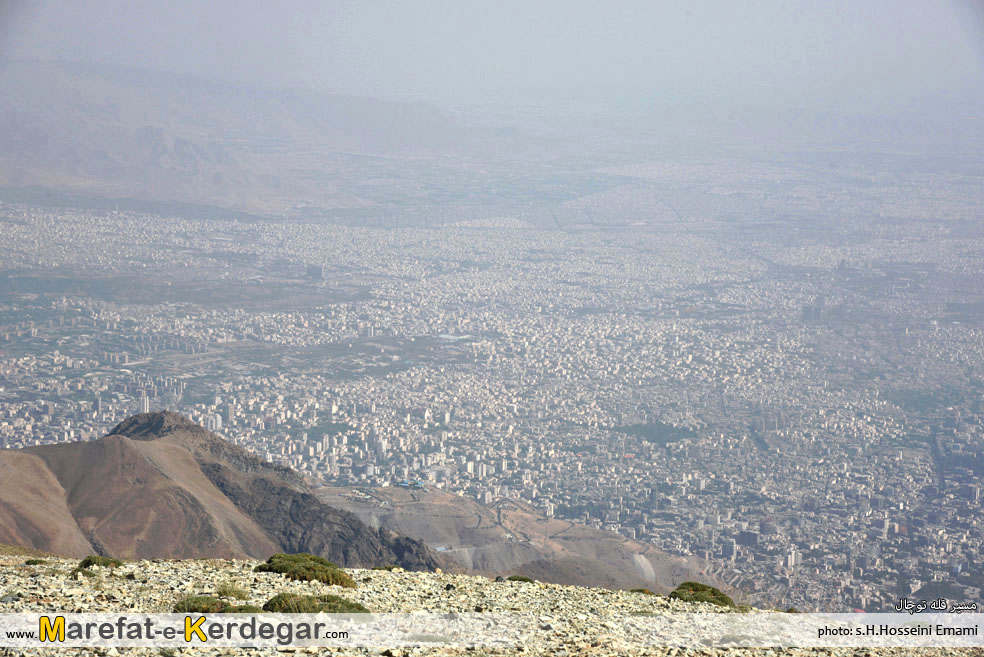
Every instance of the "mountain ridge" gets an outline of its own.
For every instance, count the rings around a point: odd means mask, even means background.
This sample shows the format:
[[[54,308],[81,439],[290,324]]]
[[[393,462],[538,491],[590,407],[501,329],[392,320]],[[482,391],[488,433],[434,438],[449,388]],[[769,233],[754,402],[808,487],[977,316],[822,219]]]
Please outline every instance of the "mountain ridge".
[[[363,188],[353,170],[365,171],[364,160],[385,162],[397,167],[457,150],[471,140],[470,131],[437,110],[423,104],[298,91],[285,92],[204,81],[192,76],[123,68],[74,65],[68,63],[16,61],[0,68],[0,85],[18,92],[0,97],[0,188],[24,192],[33,189],[100,199],[130,199],[166,207],[210,208],[222,215],[241,213],[257,216],[281,216],[303,206],[321,211],[362,210],[380,205]]]
[[[358,489],[328,486],[316,489],[317,496],[331,506],[353,512],[366,524],[414,537],[440,549],[442,554],[468,572],[488,574],[517,574],[559,584],[613,588],[644,588],[667,592],[686,579],[705,578],[705,564],[696,559],[668,554],[647,543],[630,539],[618,534],[543,515],[531,505],[518,500],[501,499],[492,505],[483,505],[465,497],[438,490],[416,490],[398,487]],[[713,580],[712,584],[733,592],[725,583]]]
[[[366,566],[396,564],[412,569],[433,569],[446,564],[423,544],[385,530],[371,530],[352,514],[318,502],[297,472],[263,461],[173,412],[141,414],[126,419],[99,440],[0,451],[0,475],[6,483],[0,490],[0,541],[77,557],[95,552],[125,558],[262,558],[281,551],[317,553],[343,565]]]

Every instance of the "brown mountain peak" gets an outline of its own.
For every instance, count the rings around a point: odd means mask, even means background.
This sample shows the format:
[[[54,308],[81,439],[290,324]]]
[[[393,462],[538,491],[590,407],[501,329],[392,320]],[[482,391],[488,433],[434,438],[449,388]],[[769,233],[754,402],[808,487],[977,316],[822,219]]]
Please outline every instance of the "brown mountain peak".
[[[172,411],[158,411],[160,412],[145,413],[132,416],[121,422],[110,431],[108,435],[121,435],[137,440],[154,440],[177,431],[208,435],[206,430],[183,415]]]
[[[264,558],[275,552],[313,552],[345,566],[362,567],[393,564],[416,570],[450,566],[422,543],[372,530],[351,513],[332,508],[317,500],[299,473],[264,461],[174,412],[140,413],[122,422],[108,435],[97,440],[37,446],[21,450],[0,450],[0,542],[34,547],[70,555],[109,554],[124,558]]]

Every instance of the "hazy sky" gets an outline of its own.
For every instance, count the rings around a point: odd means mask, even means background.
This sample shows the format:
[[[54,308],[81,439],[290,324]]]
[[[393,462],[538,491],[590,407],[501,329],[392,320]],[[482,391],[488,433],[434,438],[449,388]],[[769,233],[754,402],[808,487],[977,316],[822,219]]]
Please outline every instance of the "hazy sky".
[[[617,102],[714,100],[837,108],[897,106],[984,88],[984,0],[703,0],[679,1],[479,0],[381,1],[131,0],[0,0],[0,54],[6,58],[55,59],[124,64],[276,86],[307,86],[356,94],[423,98],[450,101],[574,99]]]

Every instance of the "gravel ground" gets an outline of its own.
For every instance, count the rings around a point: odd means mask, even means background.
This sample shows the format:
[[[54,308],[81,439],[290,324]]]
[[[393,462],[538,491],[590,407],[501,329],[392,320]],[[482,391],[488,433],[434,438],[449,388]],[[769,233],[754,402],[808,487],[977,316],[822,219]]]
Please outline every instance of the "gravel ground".
[[[588,655],[764,656],[769,655],[984,655],[984,650],[920,649],[729,649],[644,647],[627,641],[621,634],[619,618],[676,613],[720,613],[723,609],[709,604],[686,603],[654,595],[540,583],[497,582],[485,577],[432,573],[346,569],[359,586],[352,590],[315,582],[293,582],[276,573],[253,573],[256,561],[233,560],[133,561],[114,569],[94,568],[95,577],[71,576],[78,561],[48,558],[42,565],[24,566],[24,556],[0,556],[0,613],[60,612],[69,613],[168,613],[183,596],[194,594],[216,595],[223,586],[241,589],[249,599],[229,602],[261,606],[277,593],[334,594],[360,603],[373,612],[410,612],[515,613],[526,617],[538,630],[532,641],[505,649],[451,646],[351,649],[307,648],[255,649],[221,648],[105,648],[25,650],[18,648],[0,648],[0,656],[29,655],[241,655],[307,654],[334,655],[383,655],[393,657],[409,655],[554,655],[561,657]]]

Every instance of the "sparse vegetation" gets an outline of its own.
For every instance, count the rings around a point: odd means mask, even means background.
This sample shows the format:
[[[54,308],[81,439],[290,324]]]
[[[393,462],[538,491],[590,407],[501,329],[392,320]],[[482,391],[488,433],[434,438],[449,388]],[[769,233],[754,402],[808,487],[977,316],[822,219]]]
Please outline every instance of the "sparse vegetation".
[[[535,581],[527,576],[520,575],[512,575],[507,578],[507,581],[520,582],[531,583]]]
[[[264,563],[255,568],[255,572],[271,572],[283,574],[289,579],[301,581],[318,581],[331,585],[336,585],[348,588],[357,588],[353,579],[335,564],[321,557],[306,553],[290,554],[279,553],[272,556]]]
[[[231,598],[239,600],[246,600],[250,597],[248,591],[231,583],[225,583],[220,585],[216,589],[216,593],[219,597],[226,598]]]
[[[325,594],[318,597],[324,606],[322,611],[326,613],[370,613],[369,610],[359,603],[337,596],[329,594]]]
[[[30,558],[25,561],[25,565],[32,566],[39,565],[43,565],[47,563],[47,561],[43,559],[34,558]]]
[[[78,564],[78,569],[87,569],[95,566],[102,567],[115,568],[123,565],[122,561],[115,558],[97,555],[89,555]]]
[[[276,613],[317,613],[322,610],[322,605],[315,596],[284,593],[279,593],[269,600],[263,606],[263,610]]]
[[[648,442],[662,446],[695,436],[695,432],[691,429],[684,427],[680,427],[654,420],[648,423],[616,426],[609,428],[613,431],[640,438]]]
[[[214,597],[201,595],[184,597],[176,603],[173,609],[173,613],[216,613],[228,605],[225,602]]]
[[[259,613],[264,611],[258,607],[251,605],[230,605],[220,599],[210,596],[198,595],[184,597],[177,602],[173,608],[173,613]]]
[[[281,593],[276,595],[263,605],[263,611],[279,613],[369,613],[369,610],[360,604],[340,597],[328,594],[319,596],[303,595],[287,593]]]
[[[736,606],[733,600],[728,596],[716,588],[702,583],[691,581],[687,581],[682,583],[668,595],[671,598],[676,599],[686,602],[706,602],[720,606],[736,608]]]
[[[374,566],[371,570],[388,571],[392,571],[400,567],[391,563],[390,565]]]
[[[221,609],[219,613],[262,613],[263,609],[254,605],[230,605]]]
[[[6,544],[0,544],[0,556],[14,556],[37,557],[45,557],[56,556],[36,549]]]
[[[647,588],[634,588],[629,591],[633,593],[638,593],[646,595],[655,595],[654,592]]]
[[[88,578],[92,578],[96,577],[96,573],[87,568],[77,567],[69,573],[69,578],[76,579],[78,575],[81,575]]]

